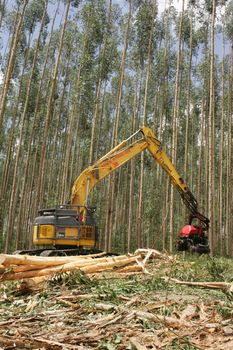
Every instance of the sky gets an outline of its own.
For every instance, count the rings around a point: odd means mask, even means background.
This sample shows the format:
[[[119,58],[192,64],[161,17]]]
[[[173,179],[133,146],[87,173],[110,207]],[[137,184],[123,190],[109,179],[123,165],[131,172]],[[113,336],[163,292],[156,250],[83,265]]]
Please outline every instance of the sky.
[[[158,8],[159,12],[165,11],[164,10],[168,4],[170,2],[167,0],[158,0]],[[173,0],[173,6],[177,8],[177,10],[181,11],[182,7],[182,0]]]
[[[163,12],[164,10],[168,5],[170,0],[157,0],[158,8],[159,13]],[[178,9],[177,10],[181,11],[182,7],[182,0],[173,0],[173,6]],[[125,0],[113,0],[114,2],[119,4],[121,7],[125,8],[125,11],[127,11],[127,7],[128,7]],[[187,3],[187,0],[185,0],[185,3]]]

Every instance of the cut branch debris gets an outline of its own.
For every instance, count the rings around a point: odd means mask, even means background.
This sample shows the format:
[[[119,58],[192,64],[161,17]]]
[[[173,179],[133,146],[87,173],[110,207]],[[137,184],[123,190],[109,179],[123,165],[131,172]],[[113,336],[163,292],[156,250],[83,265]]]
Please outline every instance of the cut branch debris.
[[[177,284],[187,285],[199,287],[206,288],[215,289],[228,290],[233,291],[233,287],[232,283],[224,282],[196,282],[182,281],[177,279],[171,278],[169,280]],[[166,280],[169,278],[163,278]]]

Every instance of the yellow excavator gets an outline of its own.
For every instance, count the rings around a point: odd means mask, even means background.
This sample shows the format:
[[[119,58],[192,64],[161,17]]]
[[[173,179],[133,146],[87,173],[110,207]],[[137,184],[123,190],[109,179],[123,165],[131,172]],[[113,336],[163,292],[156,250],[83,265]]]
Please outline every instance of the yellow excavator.
[[[94,209],[87,205],[89,193],[98,182],[117,169],[141,152],[148,150],[155,160],[169,176],[172,183],[179,192],[184,203],[189,209],[191,216],[191,220],[188,225],[184,226],[184,230],[179,233],[178,250],[189,250],[191,247],[202,252],[208,252],[209,248],[208,241],[205,236],[209,225],[209,219],[198,212],[198,204],[195,198],[187,186],[162,148],[161,143],[156,137],[151,129],[147,127],[143,127],[118,145],[97,161],[82,172],[75,181],[72,190],[70,204],[59,205],[59,207],[39,210],[39,215],[35,220],[34,225],[33,244],[43,248],[30,251],[23,251],[23,253],[45,255],[43,256],[81,253],[94,251],[97,246],[98,238],[97,228],[94,218]],[[195,226],[191,224],[193,219],[197,219],[199,224]],[[137,135],[141,135],[140,139]]]

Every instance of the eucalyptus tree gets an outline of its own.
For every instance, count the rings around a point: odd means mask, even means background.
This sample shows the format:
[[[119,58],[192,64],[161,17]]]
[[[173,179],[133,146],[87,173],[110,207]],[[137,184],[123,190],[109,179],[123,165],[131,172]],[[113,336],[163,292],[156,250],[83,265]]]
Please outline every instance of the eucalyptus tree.
[[[219,248],[221,256],[225,250],[224,237],[225,235],[223,214],[225,206],[224,205],[224,188],[223,184],[224,170],[225,147],[224,143],[225,127],[224,128],[225,120],[225,63],[225,20],[225,5],[223,8],[223,13],[221,14],[222,20],[222,26],[221,30],[222,36],[222,51],[221,74],[221,113],[220,134],[219,157],[219,168],[218,197],[219,202],[218,215],[218,221],[217,230],[220,237]]]
[[[28,146],[26,154],[26,164],[29,164],[24,168],[24,172],[23,176],[27,178],[28,184],[26,192],[27,192],[27,196],[23,200],[28,204],[24,208],[28,222],[31,222],[36,213],[37,208],[37,204],[35,200],[32,200],[35,195],[35,189],[37,177],[36,167],[38,166],[39,153],[40,149],[41,130],[41,126],[43,126],[43,115],[45,112],[46,99],[48,92],[49,87],[46,86],[46,77],[48,74],[48,69],[47,67],[49,59],[49,55],[51,47],[51,43],[54,32],[54,27],[58,12],[59,6],[59,2],[58,2],[51,24],[50,34],[47,41],[41,48],[40,54],[38,58],[38,71],[39,69],[38,78],[38,84],[36,93],[34,95],[35,102],[31,120],[31,126],[29,131],[28,140]],[[47,36],[47,30],[42,32],[43,41]],[[17,230],[21,229],[17,225]],[[24,232],[28,233],[24,228]],[[43,93],[45,89],[45,95]]]
[[[214,88],[215,84],[214,76],[215,68],[215,46],[214,42],[215,36],[215,30],[216,8],[216,0],[212,0],[212,5],[210,9],[211,13],[211,35],[210,58],[210,74],[209,107],[208,130],[208,143],[209,169],[209,175],[208,179],[209,187],[208,197],[209,207],[209,217],[211,226],[209,235],[210,241],[210,248],[213,254],[213,248],[215,248],[215,241],[214,243],[215,235],[215,183],[214,175],[215,171],[215,153],[214,155],[215,144],[214,139],[215,141],[215,92]],[[211,5],[207,0],[207,6]]]
[[[179,94],[180,90],[179,89],[180,75],[181,53],[181,49],[182,31],[183,25],[184,5],[185,1],[182,0],[182,9],[181,14],[179,20],[178,43],[177,54],[177,61],[176,74],[174,94],[173,110],[172,123],[172,134],[171,157],[171,161],[176,165],[177,153],[177,144],[178,134],[179,112]],[[170,251],[173,251],[174,241],[174,189],[172,186],[170,197]]]
[[[199,26],[196,32],[197,41],[199,46],[200,52],[201,57],[195,69],[195,77],[199,83],[199,85],[196,89],[196,94],[199,101],[199,105],[201,110],[200,120],[201,126],[201,130],[199,150],[198,160],[197,181],[197,197],[202,206],[202,207],[206,209],[206,213],[208,213],[208,168],[208,151],[207,153],[208,145],[208,125],[209,103],[209,83],[210,79],[209,52],[209,14],[204,10],[206,9],[201,9],[199,16]]]
[[[54,125],[51,131],[50,140],[51,138],[51,149],[48,153],[51,157],[52,162],[49,166],[48,184],[46,192],[47,196],[46,200],[47,206],[52,204],[54,202],[64,202],[66,198],[64,194],[64,183],[67,184],[68,170],[66,169],[67,161],[70,167],[69,158],[70,149],[68,140],[70,136],[69,131],[69,126],[70,124],[69,119],[73,111],[70,107],[72,99],[71,98],[71,94],[74,83],[75,84],[74,77],[77,77],[72,73],[76,70],[78,58],[77,51],[77,46],[79,45],[77,25],[70,20],[67,24],[66,32],[65,34],[60,66],[60,82],[58,89],[60,97],[57,100],[54,116]],[[54,174],[56,173],[60,180],[60,185],[57,189],[57,181],[54,181]],[[59,162],[61,166],[58,166]]]
[[[4,75],[4,79],[3,86],[0,97],[0,129],[2,126],[7,100],[7,96],[10,86],[10,82],[15,63],[18,45],[19,41],[20,41],[19,38],[21,34],[22,26],[25,13],[28,2],[28,0],[24,0],[21,7],[20,4],[17,9],[17,21],[15,30],[13,33],[11,40],[11,44],[7,66],[6,71]]]
[[[114,32],[114,26],[112,12],[112,0],[109,0],[108,10],[102,7],[102,11],[106,14],[106,17],[102,15],[102,20],[99,26],[101,28],[100,32],[99,43],[98,42],[99,47],[98,51],[99,55],[98,59],[97,74],[98,80],[96,89],[94,105],[93,110],[92,124],[91,137],[90,149],[89,158],[89,164],[92,164],[94,155],[98,153],[93,151],[96,145],[97,133],[97,126],[99,121],[99,117],[100,101],[102,85],[107,79],[113,68],[114,57],[113,53],[114,49],[116,50],[113,36]]]
[[[25,50],[25,58],[23,64],[21,73],[18,78],[18,89],[15,88],[8,100],[10,102],[11,110],[11,114],[8,106],[5,111],[5,117],[9,124],[9,128],[3,128],[4,135],[5,136],[1,138],[6,142],[3,142],[2,151],[5,156],[2,162],[1,167],[1,177],[0,200],[0,231],[5,233],[7,222],[7,218],[9,210],[9,204],[10,198],[12,194],[12,172],[14,172],[15,160],[15,156],[14,156],[17,151],[17,145],[18,133],[17,126],[20,122],[20,114],[22,109],[22,105],[21,103],[22,99],[20,94],[24,82],[26,67],[28,63],[28,49],[26,54]],[[5,241],[5,234],[4,239]]]
[[[112,136],[112,140],[111,147],[115,147],[117,145],[119,128],[121,107],[122,99],[123,87],[125,71],[126,58],[128,46],[129,33],[130,29],[132,13],[132,0],[129,0],[129,5],[127,18],[126,27],[124,34],[124,40],[122,52],[121,63],[119,69],[119,80],[117,89],[117,93],[115,109]],[[113,214],[113,210],[115,190],[115,180],[116,174],[114,173],[109,177],[108,186],[108,202],[106,214],[105,239],[105,247],[107,251],[111,249],[112,243]]]
[[[49,21],[47,13],[47,1],[44,1],[44,4],[40,3],[41,7],[35,1],[30,4],[28,10],[29,14],[25,18],[25,28],[29,30],[31,34],[36,25],[37,21],[41,21],[40,26],[39,32],[33,56],[31,64],[31,72],[30,72],[27,84],[23,110],[21,120],[21,128],[24,129],[24,121],[31,109],[33,113],[35,105],[30,106],[37,92],[35,88],[33,90],[33,84],[35,87],[37,80],[36,74],[39,48],[41,44],[41,38],[44,28]],[[25,223],[23,219],[23,209],[26,213],[26,200],[27,198],[26,183],[27,185],[30,158],[31,139],[28,148],[27,157],[26,157],[22,184],[19,197],[20,197],[18,213],[17,225],[16,234],[16,249],[20,248],[19,247],[20,241],[20,235],[24,232],[23,228]],[[15,164],[15,169],[13,183],[13,189],[14,187],[14,182],[16,182],[17,170],[18,162],[20,154],[18,154]],[[19,153],[20,152],[20,148],[18,148]]]
[[[232,251],[233,239],[232,230],[233,226],[232,211],[233,206],[232,199],[232,111],[233,113],[232,102],[233,93],[232,89],[233,79],[232,80],[233,72],[233,2],[232,0],[227,4],[226,11],[226,35],[230,43],[230,50],[228,62],[228,71],[227,102],[227,148],[226,175],[227,190],[226,197],[226,217],[225,221],[226,231],[226,236],[227,240],[226,251],[228,255],[233,256]]]
[[[133,237],[133,232],[136,228],[135,221],[136,223],[136,217],[134,214],[134,203],[135,181],[135,174],[136,160],[133,158],[130,163],[130,168],[129,173],[130,177],[129,192],[129,197],[128,202],[129,200],[128,209],[128,215],[127,238],[127,249],[128,253],[132,248],[132,243],[135,239],[135,237]],[[139,74],[138,69],[135,75],[134,88],[134,92],[132,117],[131,126],[130,130],[132,134],[137,131],[138,125],[138,113],[139,103],[140,97],[139,99],[140,89],[140,83],[141,79],[139,78],[140,72]]]
[[[145,86],[143,106],[143,113],[142,124],[147,126],[148,118],[148,87],[150,75],[151,67],[152,45],[154,34],[154,29],[155,19],[157,12],[157,0],[145,2],[140,8],[138,12],[138,22],[137,20],[138,28],[138,43],[139,51],[141,58],[141,65],[144,66],[146,60],[147,61],[146,68]],[[141,156],[140,185],[139,186],[139,196],[137,224],[137,236],[138,246],[142,246],[142,242],[143,202],[143,189],[144,167],[144,152],[142,152]],[[150,10],[152,6],[152,11]],[[147,24],[144,22],[147,21]]]
[[[3,19],[5,15],[6,7],[6,0],[2,0],[0,3],[0,27],[1,29]]]
[[[136,12],[134,16],[133,27],[133,36],[131,54],[135,72],[135,78],[140,80],[136,83],[135,95],[133,101],[134,101],[133,118],[132,122],[133,130],[138,127],[139,123],[138,118],[138,112],[142,109],[143,118],[140,122],[140,124],[147,124],[148,104],[148,95],[149,81],[151,74],[151,59],[153,55],[154,31],[155,18],[157,13],[157,1],[147,1],[143,2],[136,2],[134,5]],[[136,236],[137,246],[141,246],[142,244],[143,207],[143,183],[144,161],[144,156],[142,152],[141,156],[141,160],[139,190],[139,195],[137,207],[137,213],[135,218],[136,224],[135,228],[136,230]],[[130,197],[132,202],[134,182],[133,178],[130,183]],[[132,235],[129,231],[132,225],[130,222],[134,213],[130,213],[130,216],[128,224],[128,235]],[[135,174],[135,162],[134,159],[131,163],[131,172]],[[132,238],[131,236],[128,241],[128,246]],[[144,96],[142,100],[142,91],[144,91]],[[130,211],[133,210],[131,202]],[[145,89],[141,88],[145,83]]]
[[[191,99],[191,85],[192,81],[191,80],[192,70],[193,46],[193,24],[195,17],[195,15],[193,7],[193,3],[191,0],[189,7],[189,13],[187,18],[189,23],[188,25],[189,37],[189,54],[188,69],[187,90],[187,113],[185,127],[185,147],[184,168],[184,176],[187,177],[189,148],[189,141],[190,131],[189,133],[190,125]]]
[[[61,188],[60,199],[63,203],[67,198],[69,190],[69,178],[69,174],[72,174],[73,167],[71,163],[72,152],[72,147],[73,141],[77,134],[77,130],[79,127],[80,115],[78,111],[78,108],[80,97],[81,74],[87,42],[87,35],[89,28],[89,19],[86,26],[88,27],[84,27],[84,34],[81,38],[79,44],[77,44],[81,46],[81,52],[77,51],[77,47],[73,47],[76,53],[76,60],[74,57],[74,62],[76,62],[76,67],[72,67],[72,71],[74,72],[75,80],[71,89],[71,110],[68,115],[68,119],[67,124],[65,128],[67,136],[65,141],[66,145],[63,171],[63,175],[61,181]],[[76,28],[72,34],[78,36]],[[76,127],[74,126],[76,122]]]
[[[38,176],[37,193],[36,199],[38,206],[41,206],[42,202],[45,174],[45,166],[46,148],[48,132],[49,124],[53,109],[54,105],[55,89],[56,91],[58,70],[60,62],[61,53],[63,46],[65,31],[68,19],[69,10],[70,6],[71,0],[68,0],[66,7],[64,20],[62,28],[61,34],[56,60],[53,71],[50,90],[49,93],[46,113],[44,130],[43,135],[42,147],[40,157]]]
[[[155,95],[154,102],[155,100],[154,123],[156,132],[159,138],[166,146],[169,150],[170,144],[170,116],[172,112],[172,90],[175,68],[175,56],[173,51],[174,31],[174,21],[176,18],[176,12],[170,1],[165,2],[165,8],[161,19],[160,48],[158,52],[158,59],[153,71],[154,80],[158,79],[159,85],[155,89]],[[162,241],[160,246],[167,250],[169,239],[169,233],[167,227],[169,220],[169,190],[170,192],[169,180],[160,167],[157,167],[156,175],[154,178],[154,183],[155,187],[164,188],[165,191],[158,191],[158,195],[162,204],[162,208],[155,207],[154,209],[158,214],[153,216],[160,219],[155,226],[156,227],[156,231],[161,232]],[[160,239],[155,243],[155,247],[158,248]]]
[[[80,128],[86,129],[86,136],[90,138],[89,161],[89,165],[93,160],[94,154],[97,154],[96,145],[96,139],[98,132],[97,128],[101,89],[103,81],[107,79],[113,60],[114,62],[112,51],[114,51],[113,37],[110,26],[112,8],[111,1],[108,8],[104,1],[96,2],[90,1],[84,5],[80,13],[80,19],[83,24],[83,32],[79,34],[81,42],[81,48],[78,60],[78,68],[76,74],[76,80],[74,86],[74,95],[72,103],[72,109],[68,128],[68,132],[63,183],[63,197],[67,197],[71,184],[71,179],[77,175],[77,169],[72,165],[73,153],[78,150],[72,146],[78,142],[80,137],[76,138]],[[69,167],[71,169],[70,176],[67,176]],[[87,163],[85,153],[84,163]]]
[[[96,68],[96,75],[97,79],[96,83],[95,94],[93,105],[92,119],[91,138],[89,156],[89,164],[93,162],[93,160],[97,158],[99,154],[103,155],[103,150],[106,152],[113,144],[113,139],[106,143],[106,137],[101,131],[101,127],[105,121],[103,119],[103,110],[106,97],[107,85],[111,80],[112,75],[116,74],[118,67],[119,67],[120,55],[118,48],[120,40],[118,31],[119,21],[119,7],[114,5],[111,0],[105,3],[105,10],[106,16],[102,16],[100,24],[102,28],[102,40],[100,35],[99,39],[98,56]],[[115,211],[114,220],[105,222],[110,225],[110,231],[109,236],[111,236],[111,231],[113,231],[116,238],[117,234],[116,228],[118,220],[120,195],[121,191],[116,190],[117,196],[115,200]],[[100,194],[106,191],[105,180],[104,183],[100,185],[102,190],[94,192],[91,200],[95,199],[98,203],[103,203],[105,197]],[[106,115],[107,120],[113,123],[113,129],[114,127],[114,122],[111,115]],[[107,243],[107,237],[105,244],[109,244],[109,250],[112,242]],[[104,205],[105,211],[109,203],[109,202]],[[109,184],[112,180],[111,178],[106,180]],[[105,229],[104,224],[103,226],[103,232]],[[111,135],[113,131],[109,130]],[[114,105],[116,101],[112,101]],[[119,90],[115,93],[118,94]]]
[[[38,51],[39,50],[40,38],[44,24],[45,17],[47,5],[47,2],[44,2],[44,7],[42,7],[42,12],[38,12],[33,16],[31,12],[27,18],[25,15],[25,22],[24,29],[29,31],[29,38],[28,45],[30,48],[30,38],[37,21],[41,20],[41,24],[37,41],[36,49],[35,50],[31,64],[32,64],[31,71],[28,80],[26,84],[25,95],[23,98],[24,107],[20,119],[20,126],[18,144],[15,160],[14,167],[12,187],[9,206],[8,217],[7,233],[5,245],[5,251],[9,251],[9,246],[12,235],[15,218],[15,207],[17,199],[18,194],[19,180],[18,181],[19,173],[19,163],[22,150],[25,146],[26,137],[25,133],[26,125],[26,120],[29,104],[31,101],[33,92],[32,89],[32,82],[35,77],[35,69]],[[34,17],[28,26],[26,21],[29,17]],[[23,181],[23,190],[25,187],[26,176]],[[20,209],[19,214],[22,215],[22,207],[20,204]],[[26,193],[21,193],[21,199],[24,194]],[[19,237],[17,234],[16,242]],[[18,218],[18,222],[21,220]],[[29,4],[32,5],[33,3]]]

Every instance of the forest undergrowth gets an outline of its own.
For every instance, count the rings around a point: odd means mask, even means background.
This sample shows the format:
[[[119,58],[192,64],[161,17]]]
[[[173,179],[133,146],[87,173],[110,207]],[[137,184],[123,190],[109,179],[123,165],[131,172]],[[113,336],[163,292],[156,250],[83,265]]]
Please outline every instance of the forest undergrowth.
[[[45,283],[31,287],[25,282],[6,282],[0,286],[1,291],[0,308],[1,313],[0,328],[0,349],[79,349],[135,350],[158,349],[183,349],[187,350],[204,349],[233,349],[233,319],[232,315],[233,295],[229,289],[218,290],[182,285],[178,285],[173,281],[200,282],[232,282],[233,261],[223,258],[211,258],[207,256],[179,256],[173,261],[154,262],[148,265],[148,274],[135,275],[124,279],[114,278],[114,273],[104,273],[97,278],[85,276],[79,272],[57,274]]]

